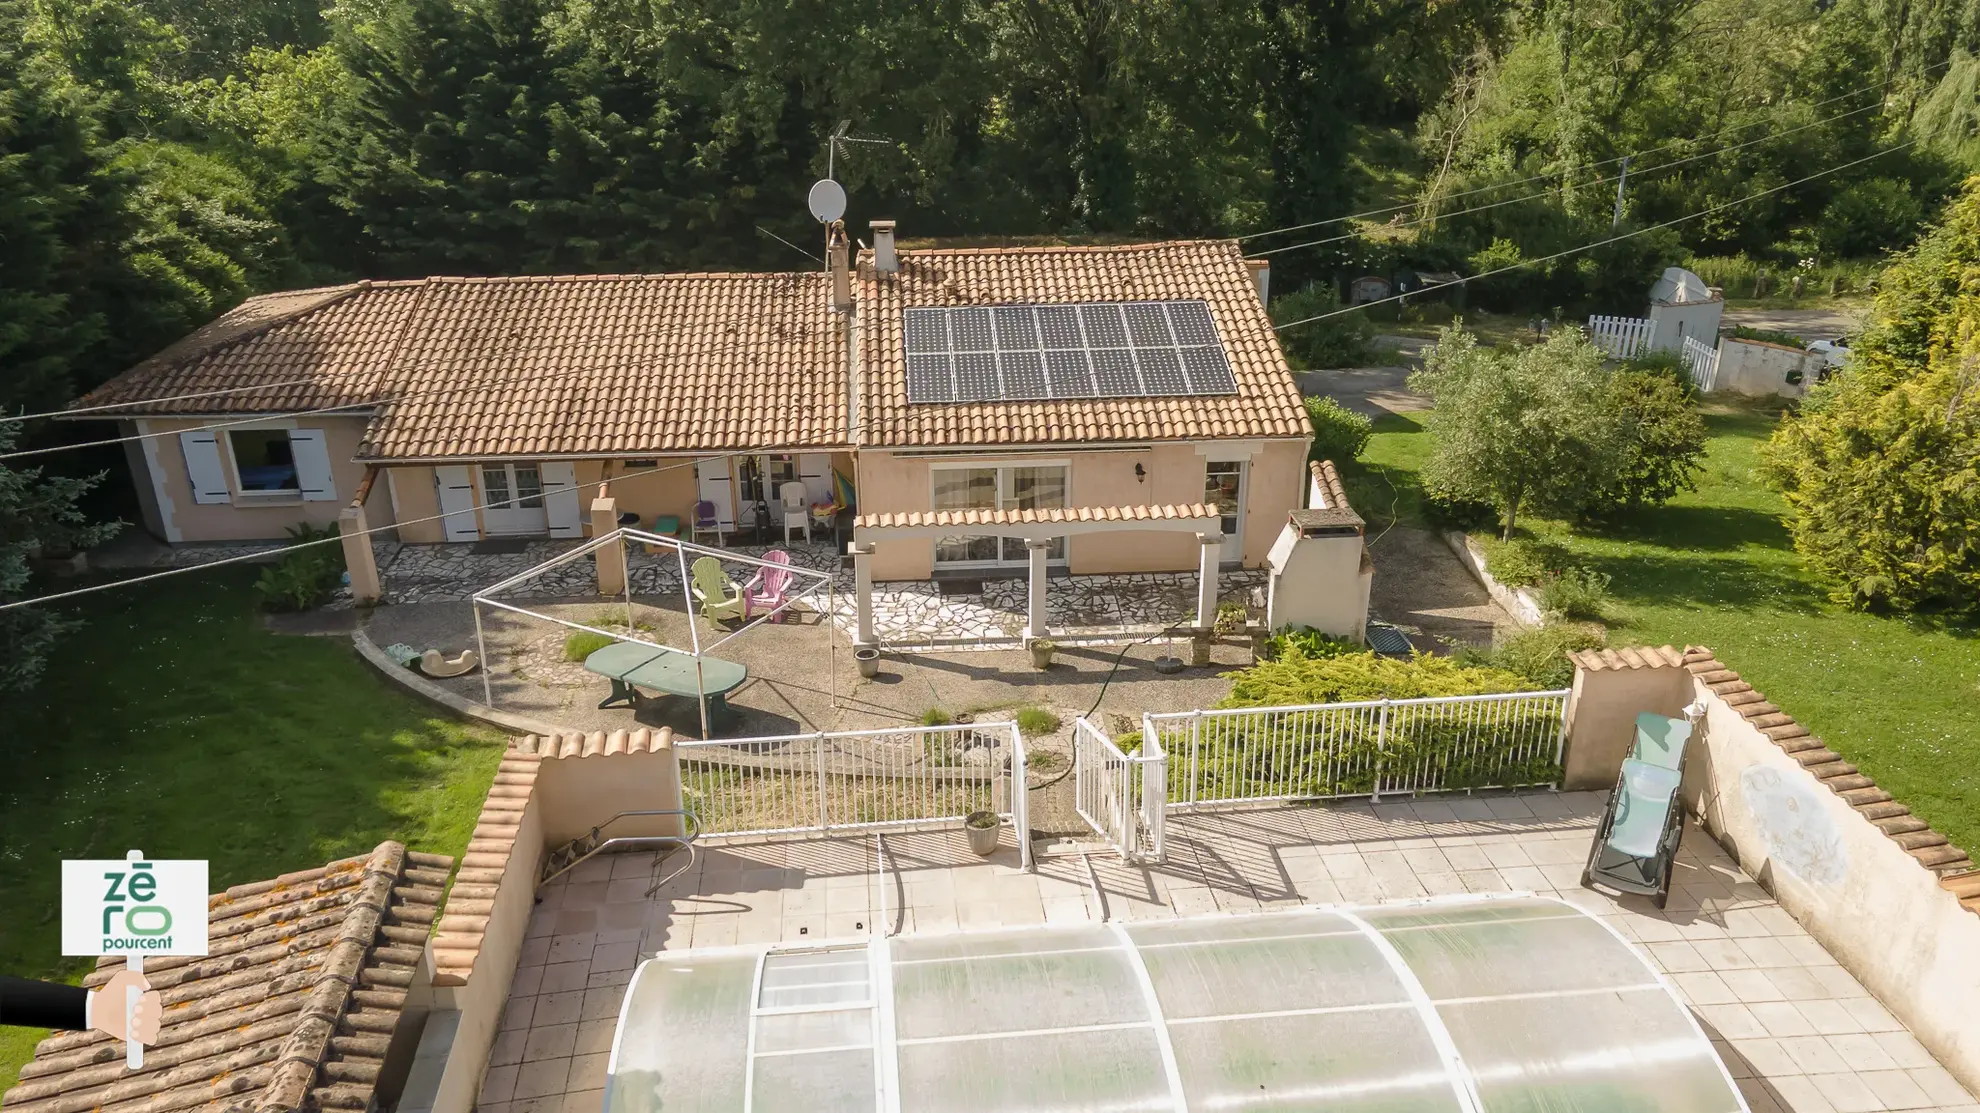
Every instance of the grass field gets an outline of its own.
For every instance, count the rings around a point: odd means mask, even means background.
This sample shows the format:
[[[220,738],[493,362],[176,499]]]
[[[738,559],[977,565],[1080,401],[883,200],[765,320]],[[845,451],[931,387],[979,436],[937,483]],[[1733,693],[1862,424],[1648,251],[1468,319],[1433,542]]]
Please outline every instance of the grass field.
[[[1980,852],[1980,631],[1973,627],[1861,614],[1834,606],[1792,549],[1781,500],[1758,479],[1757,452],[1778,415],[1751,406],[1709,405],[1710,446],[1698,489],[1622,528],[1594,537],[1571,532],[1564,523],[1536,519],[1529,522],[1533,534],[1568,545],[1581,562],[1612,577],[1611,644],[1703,645],[1891,793],[1963,848]],[[1422,525],[1417,472],[1430,450],[1430,438],[1413,419],[1383,418],[1361,464],[1349,477],[1351,499],[1377,529],[1393,515],[1407,525]]]
[[[428,706],[389,686],[358,661],[346,639],[287,637],[265,632],[250,607],[249,574],[232,568],[83,598],[77,611],[89,624],[60,644],[38,690],[0,706],[8,728],[10,776],[0,782],[0,972],[26,977],[77,978],[87,962],[59,957],[59,862],[65,858],[114,858],[135,847],[154,857],[208,859],[213,889],[271,877],[367,850],[389,837],[421,850],[457,855],[463,851],[502,750],[498,735],[437,717]],[[0,1028],[0,1091],[7,1089],[43,1032]]]

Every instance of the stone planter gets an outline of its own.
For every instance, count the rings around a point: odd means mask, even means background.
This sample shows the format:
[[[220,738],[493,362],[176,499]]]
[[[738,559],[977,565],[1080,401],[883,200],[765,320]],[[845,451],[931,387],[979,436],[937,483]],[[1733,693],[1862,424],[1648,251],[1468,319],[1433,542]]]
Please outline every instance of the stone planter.
[[[996,851],[1000,840],[1001,824],[996,813],[988,811],[975,811],[966,817],[964,823],[965,830],[971,850],[980,856],[988,857]]]
[[[859,648],[854,650],[854,658],[860,674],[864,678],[871,679],[877,675],[879,664],[880,654],[878,650],[873,648]]]
[[[1029,643],[1028,647],[1034,668],[1042,671],[1051,668],[1056,647],[1053,642],[1043,639],[1038,639]]]

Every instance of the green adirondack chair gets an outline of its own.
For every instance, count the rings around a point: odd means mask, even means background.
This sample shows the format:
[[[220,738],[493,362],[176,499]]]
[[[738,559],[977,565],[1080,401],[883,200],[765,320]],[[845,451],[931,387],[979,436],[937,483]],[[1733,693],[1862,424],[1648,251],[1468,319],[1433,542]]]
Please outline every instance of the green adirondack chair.
[[[695,561],[692,567],[691,594],[700,606],[702,615],[712,621],[740,620],[745,616],[745,602],[739,586],[723,572],[718,558],[705,556]]]

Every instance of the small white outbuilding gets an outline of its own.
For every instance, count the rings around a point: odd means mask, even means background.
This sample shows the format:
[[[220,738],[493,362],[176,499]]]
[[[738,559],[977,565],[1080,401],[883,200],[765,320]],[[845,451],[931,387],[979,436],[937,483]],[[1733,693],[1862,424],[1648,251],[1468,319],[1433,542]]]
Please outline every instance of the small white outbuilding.
[[[1310,482],[1305,509],[1294,510],[1267,555],[1268,585],[1267,622],[1272,631],[1302,625],[1340,639],[1364,641],[1374,564],[1365,549],[1364,522],[1352,508],[1334,466],[1329,460],[1310,463]]]

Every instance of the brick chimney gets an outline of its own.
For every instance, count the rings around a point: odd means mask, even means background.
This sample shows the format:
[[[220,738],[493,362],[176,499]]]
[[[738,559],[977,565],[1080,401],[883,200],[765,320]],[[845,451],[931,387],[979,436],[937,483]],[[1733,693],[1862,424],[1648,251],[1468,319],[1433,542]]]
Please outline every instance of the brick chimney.
[[[873,236],[874,269],[878,273],[892,273],[899,271],[899,262],[895,244],[895,222],[891,220],[876,220],[869,223]]]
[[[1269,304],[1269,291],[1270,285],[1269,276],[1270,264],[1268,260],[1260,259],[1246,259],[1245,263],[1262,304]]]
[[[852,299],[848,266],[849,249],[842,221],[832,221],[827,228],[827,269],[830,276],[832,304],[834,311],[843,313],[852,310]]]

